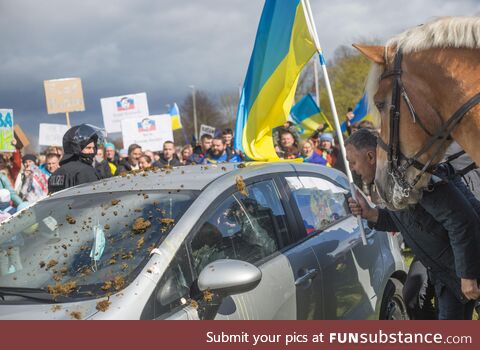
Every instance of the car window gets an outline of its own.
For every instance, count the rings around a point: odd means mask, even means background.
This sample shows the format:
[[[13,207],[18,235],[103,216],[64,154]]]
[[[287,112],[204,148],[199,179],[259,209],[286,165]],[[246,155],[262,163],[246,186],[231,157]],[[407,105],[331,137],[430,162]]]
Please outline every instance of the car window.
[[[151,250],[160,245],[196,197],[195,193],[188,191],[175,192],[171,191],[133,191],[127,192],[100,193],[41,201],[21,212],[0,226],[0,255],[11,255],[5,262],[9,269],[0,269],[0,285],[6,287],[41,288],[50,292],[53,297],[66,294],[70,297],[97,297],[121,290],[136,277],[148,259]]]
[[[339,220],[350,215],[349,214],[346,198],[348,191],[338,186],[327,180],[321,178],[304,176],[298,177],[287,177],[286,180],[297,205],[305,228],[308,234],[322,230]]]
[[[236,259],[254,263],[278,250],[279,246],[277,234],[287,233],[285,214],[275,187],[272,181],[264,181],[246,187],[246,193],[237,193],[228,197],[220,204],[203,224],[191,242],[192,255],[194,268],[197,274],[210,262],[219,259]]]

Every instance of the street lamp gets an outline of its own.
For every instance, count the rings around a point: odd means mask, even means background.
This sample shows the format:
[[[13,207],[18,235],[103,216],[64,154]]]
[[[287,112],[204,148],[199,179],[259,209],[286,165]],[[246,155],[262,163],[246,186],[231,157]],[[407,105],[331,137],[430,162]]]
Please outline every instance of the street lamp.
[[[196,142],[198,143],[198,133],[197,122],[196,103],[196,95],[195,86],[193,85],[188,86],[192,89],[192,95],[193,109],[194,127],[194,134]]]

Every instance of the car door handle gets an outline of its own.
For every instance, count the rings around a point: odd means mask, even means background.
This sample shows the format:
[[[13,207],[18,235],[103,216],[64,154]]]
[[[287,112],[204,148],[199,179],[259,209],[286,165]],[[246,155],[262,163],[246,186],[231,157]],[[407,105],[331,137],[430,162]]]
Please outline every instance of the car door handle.
[[[299,286],[302,285],[316,277],[318,273],[318,269],[307,269],[307,270],[304,275],[295,280],[295,286]]]

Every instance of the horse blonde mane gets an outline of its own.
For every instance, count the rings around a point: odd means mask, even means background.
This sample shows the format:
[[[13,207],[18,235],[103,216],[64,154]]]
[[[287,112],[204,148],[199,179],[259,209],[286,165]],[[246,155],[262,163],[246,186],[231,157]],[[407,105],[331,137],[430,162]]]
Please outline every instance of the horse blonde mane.
[[[405,53],[415,52],[432,48],[468,48],[475,49],[480,48],[480,17],[441,17],[436,18],[425,24],[409,29],[387,41],[386,47],[396,47],[397,51],[400,47]]]
[[[480,17],[440,17],[432,20],[427,23],[407,30],[388,40],[385,46],[385,59],[388,60],[387,53],[389,48],[402,49],[403,53],[410,53],[435,48],[461,48],[480,49]],[[373,97],[377,90],[380,78],[384,68],[383,66],[373,63],[368,75],[365,90],[367,94],[370,113],[376,122],[379,122],[380,115],[374,104]]]

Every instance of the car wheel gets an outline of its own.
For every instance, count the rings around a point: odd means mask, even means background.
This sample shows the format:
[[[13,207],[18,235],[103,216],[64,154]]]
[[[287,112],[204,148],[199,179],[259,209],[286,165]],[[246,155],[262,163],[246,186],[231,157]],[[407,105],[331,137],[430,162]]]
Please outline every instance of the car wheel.
[[[399,280],[391,278],[387,283],[382,300],[380,311],[380,320],[409,320],[402,294],[403,285]]]

